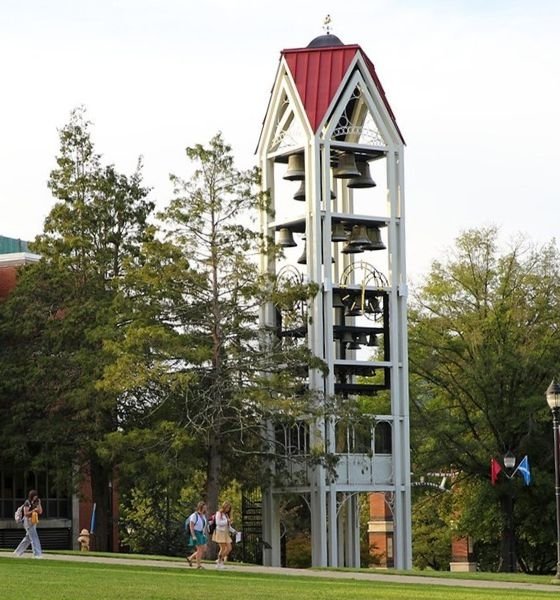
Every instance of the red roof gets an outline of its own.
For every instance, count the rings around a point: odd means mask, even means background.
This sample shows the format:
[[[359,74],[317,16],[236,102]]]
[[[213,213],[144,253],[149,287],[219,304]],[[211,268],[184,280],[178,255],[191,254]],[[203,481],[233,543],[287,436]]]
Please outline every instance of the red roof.
[[[358,45],[344,45],[337,46],[313,48],[287,49],[282,52],[295,83],[313,131],[316,132],[351,63],[358,52],[362,55],[379,93],[402,139],[393,113],[389,105],[373,64]]]

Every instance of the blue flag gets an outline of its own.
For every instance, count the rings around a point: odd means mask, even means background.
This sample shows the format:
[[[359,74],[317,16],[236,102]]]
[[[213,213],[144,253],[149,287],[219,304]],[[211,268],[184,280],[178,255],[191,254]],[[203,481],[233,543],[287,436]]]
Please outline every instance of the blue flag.
[[[524,480],[525,485],[530,485],[531,479],[530,467],[529,465],[528,456],[526,455],[519,464],[515,472],[519,471],[522,476]]]

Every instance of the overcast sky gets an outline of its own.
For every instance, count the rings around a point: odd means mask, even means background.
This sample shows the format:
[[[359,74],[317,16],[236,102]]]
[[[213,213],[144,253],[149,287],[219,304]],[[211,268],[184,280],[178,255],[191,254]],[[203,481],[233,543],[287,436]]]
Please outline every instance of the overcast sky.
[[[58,147],[57,129],[64,125],[73,107],[84,104],[94,125],[93,138],[98,151],[121,171],[133,172],[139,154],[144,156],[146,184],[154,187],[153,197],[161,207],[170,199],[169,173],[186,173],[185,146],[206,142],[220,129],[233,148],[240,166],[247,167],[256,162],[254,152],[282,48],[304,47],[321,32],[324,15],[331,13],[334,33],[346,44],[359,43],[374,64],[408,146],[405,154],[408,268],[412,280],[419,278],[465,228],[493,224],[500,226],[505,238],[522,231],[537,243],[554,238],[559,225],[560,53],[560,2],[551,0],[368,0],[351,2],[324,0],[284,0],[280,2],[220,0],[0,0],[0,102],[0,235],[31,240],[39,232],[53,202],[46,184]]]

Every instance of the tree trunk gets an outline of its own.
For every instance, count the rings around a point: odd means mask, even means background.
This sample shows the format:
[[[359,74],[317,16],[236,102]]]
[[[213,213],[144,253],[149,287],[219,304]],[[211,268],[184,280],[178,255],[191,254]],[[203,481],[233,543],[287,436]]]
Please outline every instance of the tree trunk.
[[[112,494],[111,477],[103,466],[99,464],[95,460],[90,463],[90,473],[92,493],[92,499],[96,507],[94,536],[95,534],[95,550],[100,551],[114,551],[113,538],[112,534],[113,530],[112,523],[113,519],[112,510]]]

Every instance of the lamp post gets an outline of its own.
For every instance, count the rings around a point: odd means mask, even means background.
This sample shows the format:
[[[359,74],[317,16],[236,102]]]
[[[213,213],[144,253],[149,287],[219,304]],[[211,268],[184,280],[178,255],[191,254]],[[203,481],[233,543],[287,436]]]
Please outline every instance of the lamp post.
[[[517,562],[515,544],[515,534],[513,514],[514,506],[514,493],[511,478],[511,473],[516,463],[516,459],[514,454],[509,449],[503,457],[503,463],[507,472],[508,481],[506,482],[505,493],[503,497],[506,516],[506,525],[503,542],[505,547],[503,547],[503,561],[501,570],[507,572],[515,572],[517,569]]]
[[[553,423],[554,454],[555,476],[555,490],[556,512],[556,535],[557,557],[556,573],[552,582],[556,584],[560,584],[560,478],[559,455],[559,436],[558,432],[560,421],[560,385],[553,379],[546,391],[546,399],[552,413]]]

